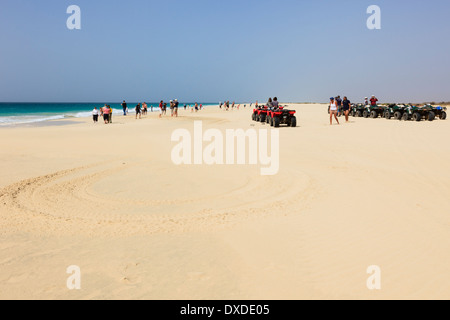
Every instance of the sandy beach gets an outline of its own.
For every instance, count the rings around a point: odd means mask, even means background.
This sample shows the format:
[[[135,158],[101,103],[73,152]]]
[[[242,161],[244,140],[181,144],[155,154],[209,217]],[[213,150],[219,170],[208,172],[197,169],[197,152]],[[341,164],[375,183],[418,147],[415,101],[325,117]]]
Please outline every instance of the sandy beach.
[[[171,142],[171,134],[178,129],[193,131],[194,120],[201,120],[205,129],[269,129],[267,125],[251,121],[250,108],[226,112],[216,107],[193,113],[180,109],[180,118],[159,118],[156,112],[136,121],[133,116],[114,116],[112,125],[93,124],[91,119],[62,120],[62,125],[17,126],[0,128],[0,295],[0,299],[450,299],[450,169],[450,121],[421,122],[378,119],[350,118],[350,122],[330,127],[326,105],[291,104],[290,108],[297,110],[298,128],[278,128],[280,137],[279,173],[272,176],[260,175],[260,165],[175,165],[170,158],[175,142]],[[81,290],[68,290],[66,269],[73,264],[81,268]],[[367,268],[373,265],[380,266],[382,273],[382,290],[369,290]]]

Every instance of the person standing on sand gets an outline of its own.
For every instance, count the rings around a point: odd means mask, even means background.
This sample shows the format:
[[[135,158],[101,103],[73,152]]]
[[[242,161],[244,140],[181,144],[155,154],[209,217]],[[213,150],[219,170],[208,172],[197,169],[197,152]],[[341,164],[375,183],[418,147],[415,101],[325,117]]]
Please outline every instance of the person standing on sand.
[[[150,107],[151,109],[151,113],[153,113],[153,105],[152,103]]]
[[[93,120],[94,123],[98,123],[99,111],[96,107],[95,107],[93,111],[92,110]]]
[[[342,108],[343,114],[344,112],[346,122],[349,122],[349,117],[350,107],[351,103],[350,100],[348,100],[346,96],[344,96],[342,104],[343,104]]]
[[[109,111],[109,123],[112,123],[112,120],[113,110],[110,105],[108,105]]]
[[[123,115],[126,116],[127,114],[127,104],[125,100],[124,99],[121,105],[123,109]]]
[[[136,120],[138,117],[139,114],[139,119],[141,119],[141,105],[142,104],[138,103],[135,108],[136,116]]]
[[[146,115],[147,115],[148,107],[148,106],[145,101],[142,106],[143,106],[143,113],[141,114]]]
[[[178,113],[179,103],[177,99],[175,99],[174,104],[174,113],[175,117],[178,117]]]
[[[171,117],[173,117],[174,110],[173,109],[173,100],[170,100],[170,106],[169,107],[171,111]]]
[[[365,97],[364,105],[367,106],[369,105],[369,102],[367,97]]]
[[[167,103],[164,103],[163,106],[163,114],[166,115],[167,111]]]
[[[342,114],[342,100],[339,95],[338,95],[335,100],[337,104],[338,117],[340,117]]]
[[[329,107],[330,113],[330,125],[332,125],[333,117],[335,118],[339,126],[339,121],[337,115],[337,111],[338,109],[337,104],[334,98],[332,98],[334,97],[330,98],[330,103]]]
[[[162,99],[159,104],[159,109],[160,115],[159,113],[159,118],[162,118],[163,110],[164,106],[163,101]]]
[[[105,106],[103,108],[103,119],[105,124],[108,124],[109,122],[109,113],[110,111],[107,105],[105,103]]]

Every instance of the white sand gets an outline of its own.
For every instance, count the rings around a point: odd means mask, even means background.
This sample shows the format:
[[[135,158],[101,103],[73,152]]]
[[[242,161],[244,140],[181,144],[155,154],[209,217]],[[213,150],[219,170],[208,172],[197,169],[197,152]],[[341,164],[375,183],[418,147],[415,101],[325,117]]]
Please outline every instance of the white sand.
[[[251,110],[230,111],[208,110],[195,114],[182,110],[178,119],[158,119],[156,112],[141,120],[116,116],[112,125],[94,125],[87,119],[68,126],[0,128],[0,299],[390,299],[450,299],[450,169],[449,121],[421,122],[400,122],[393,120],[352,118],[350,123],[329,127],[325,105],[294,105],[298,112],[299,128],[280,128],[280,170],[277,176],[260,176],[259,166],[174,166],[170,157],[174,143],[170,140],[173,130],[181,128],[193,129],[193,120],[202,120],[205,128],[229,129],[268,128],[250,120]],[[66,268],[71,265],[79,265],[82,273],[82,290],[69,291],[66,286]],[[382,269],[382,290],[368,291],[366,268],[376,264]]]

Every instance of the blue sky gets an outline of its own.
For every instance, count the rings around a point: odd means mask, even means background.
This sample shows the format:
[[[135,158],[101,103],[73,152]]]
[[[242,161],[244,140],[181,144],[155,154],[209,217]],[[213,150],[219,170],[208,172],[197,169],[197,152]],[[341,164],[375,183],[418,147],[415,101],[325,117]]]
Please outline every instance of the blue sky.
[[[366,96],[375,94],[383,101],[413,102],[450,100],[450,58],[449,25],[450,4],[448,0],[419,1],[314,0],[166,0],[162,1],[142,0],[119,1],[115,0],[1,0],[0,8],[0,101],[17,102],[95,102],[128,100],[133,101],[156,101],[177,98],[181,101],[219,102],[227,99],[239,101],[265,100],[270,96],[277,96],[284,102],[303,101],[322,102],[334,95],[347,95],[352,101],[360,101]],[[382,16],[382,30],[370,30],[366,28],[367,7],[374,4],[380,6]],[[82,29],[73,31],[66,29],[67,7],[74,4],[81,8]]]

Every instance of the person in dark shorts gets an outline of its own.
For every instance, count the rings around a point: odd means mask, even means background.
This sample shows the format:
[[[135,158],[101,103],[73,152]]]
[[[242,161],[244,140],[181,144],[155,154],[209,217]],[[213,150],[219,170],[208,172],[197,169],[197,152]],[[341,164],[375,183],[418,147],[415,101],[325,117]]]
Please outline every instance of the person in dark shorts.
[[[338,116],[339,118],[342,114],[342,100],[339,95],[335,98],[336,105],[337,103],[338,111]]]
[[[136,120],[138,117],[139,114],[139,119],[141,119],[141,105],[140,103],[136,105],[135,109],[136,115]]]
[[[103,110],[103,119],[106,125],[107,124],[109,123],[109,114],[110,110],[106,104],[105,105],[102,110]]]
[[[174,103],[174,113],[175,117],[178,117],[178,113],[179,103],[177,99],[175,99],[173,105]]]
[[[343,114],[344,112],[346,122],[350,121],[349,120],[349,115],[351,102],[346,98],[348,97],[344,97],[342,104],[343,104],[342,108]]]
[[[93,118],[93,122],[96,123],[98,122],[99,114],[99,110],[97,108],[96,106],[92,112]]]
[[[109,123],[112,123],[112,119],[113,111],[112,107],[109,105],[108,106],[110,112],[109,115]]]
[[[123,115],[126,116],[127,114],[127,104],[125,100],[123,100],[122,105],[121,103],[123,110]]]
[[[166,115],[167,111],[167,103],[164,103],[163,106],[163,114]]]

